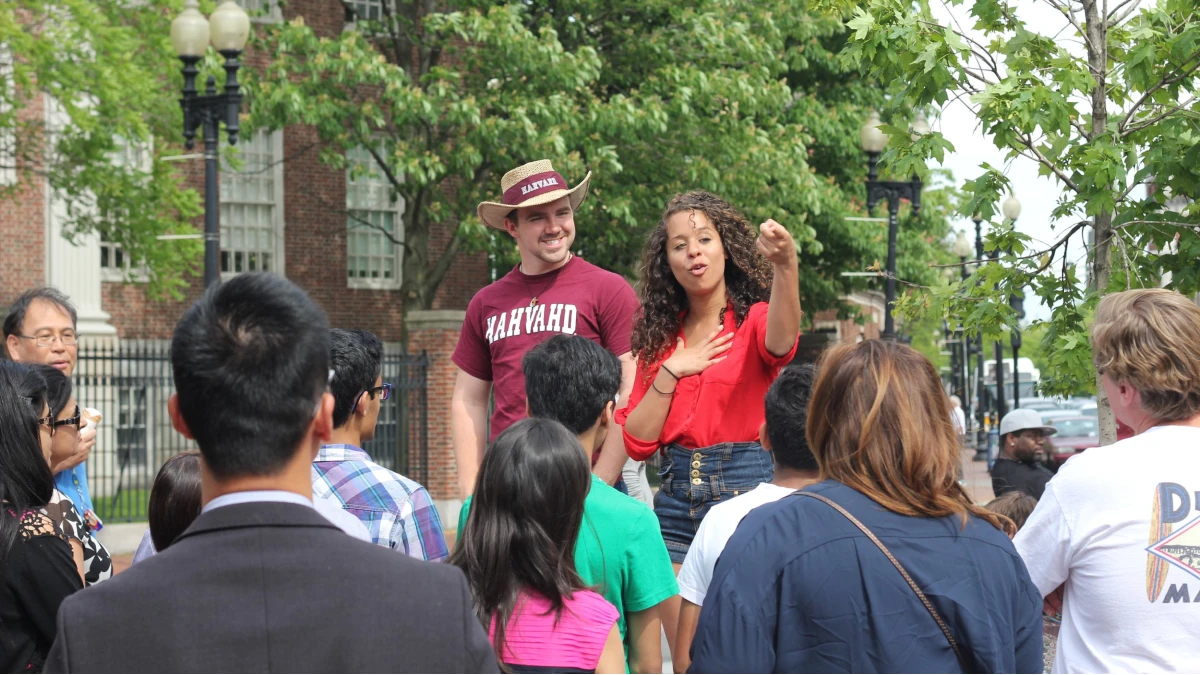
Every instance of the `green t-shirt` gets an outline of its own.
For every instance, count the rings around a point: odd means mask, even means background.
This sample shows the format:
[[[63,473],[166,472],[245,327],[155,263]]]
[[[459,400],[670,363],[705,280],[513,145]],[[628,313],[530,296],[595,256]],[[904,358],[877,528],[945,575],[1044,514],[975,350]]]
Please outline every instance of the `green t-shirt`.
[[[628,661],[629,645],[625,614],[648,609],[679,593],[676,578],[661,532],[657,517],[646,505],[620,492],[593,475],[591,488],[585,501],[583,521],[575,552],[577,570],[584,582],[592,587],[617,608],[620,614],[618,624]],[[458,542],[463,538],[471,502],[469,496],[460,511],[458,526]]]

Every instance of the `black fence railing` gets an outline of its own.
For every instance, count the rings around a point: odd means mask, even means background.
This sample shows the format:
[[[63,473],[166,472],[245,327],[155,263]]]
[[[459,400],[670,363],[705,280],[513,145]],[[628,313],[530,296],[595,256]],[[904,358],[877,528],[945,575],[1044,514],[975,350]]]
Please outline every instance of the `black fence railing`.
[[[196,446],[173,429],[167,411],[167,400],[174,391],[167,341],[124,341],[117,346],[107,343],[81,345],[75,376],[75,395],[81,406],[98,409],[104,416],[98,431],[97,443],[88,460],[88,479],[97,515],[105,522],[144,522],[150,487],[159,467],[171,456]],[[423,483],[427,481],[428,465],[427,383],[428,357],[423,354],[387,353],[382,366],[383,381],[394,384],[393,395],[383,403],[374,439],[365,448],[377,463]]]

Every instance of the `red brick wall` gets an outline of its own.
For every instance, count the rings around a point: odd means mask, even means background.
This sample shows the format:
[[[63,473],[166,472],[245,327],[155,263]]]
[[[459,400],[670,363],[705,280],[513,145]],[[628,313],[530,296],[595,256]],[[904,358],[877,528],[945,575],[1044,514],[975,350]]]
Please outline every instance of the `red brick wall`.
[[[333,326],[370,330],[386,341],[400,341],[404,303],[397,291],[348,289],[346,270],[345,172],[321,165],[315,130],[308,127],[290,127],[284,130],[284,170],[285,274],[325,309]],[[168,338],[178,317],[202,291],[202,279],[193,279],[185,302],[150,300],[138,284],[104,283],[104,306],[122,337]],[[487,283],[485,254],[459,254],[447,274],[435,298],[434,308],[464,308],[475,292]],[[343,4],[326,0],[296,0],[285,7],[285,18],[301,15],[318,35],[336,35],[344,26]],[[179,165],[191,187],[203,189],[203,162],[196,160]],[[434,261],[450,239],[445,227],[435,227],[431,233],[431,257]],[[264,63],[266,55],[248,53],[245,60],[251,66]],[[195,224],[202,227],[202,216]]]
[[[427,380],[428,455],[429,459],[427,488],[434,499],[458,499],[457,475],[450,430],[450,402],[456,376],[456,368],[450,359],[458,339],[459,331],[446,329],[411,330],[409,340],[410,353],[426,351],[430,359]]]
[[[45,197],[42,180],[32,179],[10,187],[14,191],[10,197],[0,200],[0,289],[0,308],[7,307],[15,297],[28,288],[44,284],[46,280],[45,260],[46,256],[45,239]],[[37,120],[44,119],[45,112],[41,97],[37,96],[19,111],[19,118]]]
[[[45,200],[42,186],[25,183],[18,187],[11,198],[0,200],[0,254],[0,308],[7,307],[23,290],[45,284]]]

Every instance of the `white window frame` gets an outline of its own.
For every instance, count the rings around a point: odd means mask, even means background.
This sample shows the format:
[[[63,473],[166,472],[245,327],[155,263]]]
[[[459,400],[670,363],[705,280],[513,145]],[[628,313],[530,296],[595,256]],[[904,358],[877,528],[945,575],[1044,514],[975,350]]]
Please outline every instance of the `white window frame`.
[[[270,133],[271,152],[273,160],[272,170],[274,174],[273,179],[274,193],[273,198],[274,206],[272,216],[272,225],[274,232],[274,249],[271,253],[274,261],[269,271],[286,277],[285,241],[286,229],[284,214],[285,201],[283,147],[283,131],[279,130]],[[227,280],[237,276],[241,272],[231,271],[221,271],[221,279]],[[222,159],[220,171],[225,172],[232,170]],[[226,203],[221,195],[221,204]],[[219,229],[223,226],[219,222]]]
[[[130,257],[117,243],[106,241],[101,235],[96,235],[99,248],[103,257],[103,250],[108,250],[111,265],[105,266],[101,257],[100,269],[101,281],[123,283],[127,282],[146,283],[150,280],[144,262],[134,266]],[[138,169],[148,174],[152,171],[153,138],[149,142],[149,147],[131,148],[127,140],[117,137],[117,148],[114,154],[114,161],[126,165],[131,157],[138,163]],[[118,252],[124,259],[120,266],[115,265]]]
[[[283,18],[281,9],[280,0],[256,0],[256,4],[267,4],[270,10],[261,16],[253,13],[261,9],[261,6],[254,9],[247,8],[247,0],[237,0],[237,4],[247,11],[252,22],[266,24],[281,22]]]
[[[393,279],[350,277],[350,259],[351,225],[355,222],[350,215],[350,211],[354,210],[382,212],[386,209],[369,209],[357,208],[350,204],[351,184],[350,174],[352,167],[348,155],[347,159],[346,178],[347,211],[346,220],[346,256],[347,288],[366,290],[397,290],[402,286],[404,250],[402,243],[394,243],[381,232],[369,233],[382,239],[385,245],[391,244],[395,261],[395,273]],[[405,203],[403,196],[396,195],[391,209],[394,213],[395,225],[393,236],[403,243],[405,236],[405,225],[403,218]],[[390,193],[391,187],[390,182],[381,174],[376,180],[382,183],[382,187]],[[373,161],[375,172],[382,174]]]
[[[381,10],[381,15],[379,20],[383,21],[382,10],[382,2],[388,2],[391,8],[393,16],[396,14],[396,6],[394,0],[343,0],[343,6],[349,5],[353,7],[357,1],[362,1],[376,3],[380,4]],[[346,21],[344,24],[343,31],[358,30],[358,23],[356,19],[355,21]]]

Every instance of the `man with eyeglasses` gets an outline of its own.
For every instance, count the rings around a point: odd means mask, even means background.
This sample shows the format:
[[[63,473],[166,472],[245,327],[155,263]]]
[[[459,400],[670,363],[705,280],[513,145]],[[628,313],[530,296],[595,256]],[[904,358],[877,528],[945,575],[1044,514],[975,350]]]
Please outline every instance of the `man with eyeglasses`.
[[[3,330],[8,356],[18,363],[50,365],[71,377],[78,360],[77,312],[66,295],[51,287],[38,287],[24,292],[13,301],[3,323]],[[96,426],[88,423],[77,436],[74,454],[54,465],[56,488],[69,498],[89,529],[84,542],[85,567],[89,568],[93,560],[109,558],[108,553],[93,534],[104,527],[95,512],[87,480],[86,461],[96,442]]]
[[[440,516],[427,490],[416,482],[374,462],[362,446],[374,437],[382,402],[390,398],[393,385],[382,382],[383,344],[369,331],[332,329],[330,363],[333,373],[330,390],[334,398],[333,429],[329,442],[320,448],[313,464],[313,495],[336,502],[366,525],[374,543],[419,559],[441,561],[449,556]]]

